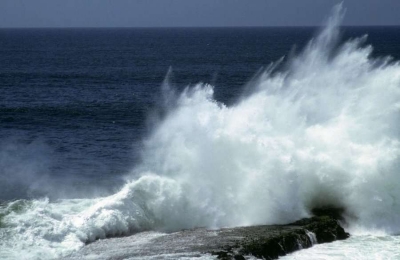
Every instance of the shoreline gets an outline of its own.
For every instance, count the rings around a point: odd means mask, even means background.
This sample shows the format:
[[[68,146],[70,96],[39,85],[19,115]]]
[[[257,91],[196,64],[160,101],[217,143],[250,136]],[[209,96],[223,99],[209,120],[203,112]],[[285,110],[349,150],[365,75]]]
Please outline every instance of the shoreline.
[[[183,257],[195,258],[207,255],[213,258],[226,260],[230,259],[241,260],[251,255],[258,258],[275,259],[298,250],[308,248],[316,244],[326,243],[345,239],[350,237],[339,223],[340,217],[337,210],[328,209],[321,212],[313,212],[315,216],[284,225],[265,225],[229,228],[224,228],[213,230],[202,228],[189,229],[167,234],[153,231],[141,232],[130,236],[101,239],[87,245],[63,259],[124,259],[128,258],[137,259],[145,258],[150,259],[175,259]]]
[[[330,216],[325,215],[323,216],[315,216],[310,218],[306,218],[286,225],[276,226],[279,230],[279,235],[273,232],[269,232],[259,235],[250,234],[233,246],[226,247],[222,250],[216,251],[211,251],[210,253],[220,259],[228,260],[229,259],[245,259],[245,256],[251,255],[263,259],[276,259],[299,250],[309,248],[316,244],[329,243],[334,241],[347,239],[350,235],[343,228],[339,223],[339,220]]]

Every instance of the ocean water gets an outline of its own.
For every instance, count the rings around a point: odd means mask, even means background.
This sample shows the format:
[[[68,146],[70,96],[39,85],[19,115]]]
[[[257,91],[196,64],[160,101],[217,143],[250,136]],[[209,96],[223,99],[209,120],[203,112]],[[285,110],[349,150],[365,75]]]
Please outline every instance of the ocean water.
[[[400,225],[400,127],[400,27],[340,27],[342,12],[338,7],[324,28],[187,28],[143,29],[0,29],[0,259],[52,259],[66,256],[97,239],[132,234],[147,230],[168,232],[197,227],[215,228],[262,224],[284,224],[310,215],[311,208],[322,206],[343,207],[346,211],[346,229],[353,235],[349,240],[322,245],[290,255],[289,259],[355,259],[400,259],[399,241]]]

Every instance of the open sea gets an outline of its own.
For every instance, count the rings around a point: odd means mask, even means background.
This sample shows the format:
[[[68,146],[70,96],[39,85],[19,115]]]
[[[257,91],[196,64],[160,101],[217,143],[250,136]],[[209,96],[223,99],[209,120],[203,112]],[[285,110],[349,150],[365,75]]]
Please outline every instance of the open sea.
[[[67,256],[94,240],[151,230],[162,233],[197,227],[215,228],[262,224],[283,224],[308,216],[312,208],[322,206],[343,207],[346,211],[346,228],[353,236],[348,240],[321,245],[286,256],[281,259],[400,259],[400,172],[400,27],[340,27],[335,15],[325,28],[302,27],[240,28],[4,29],[0,29],[0,259],[53,259]]]

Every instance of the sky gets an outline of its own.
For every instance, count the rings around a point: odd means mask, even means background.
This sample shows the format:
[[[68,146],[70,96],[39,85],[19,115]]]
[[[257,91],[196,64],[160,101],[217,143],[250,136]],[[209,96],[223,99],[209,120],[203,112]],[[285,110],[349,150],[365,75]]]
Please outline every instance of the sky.
[[[316,26],[321,25],[334,5],[342,2],[347,11],[344,21],[344,25],[400,25],[400,0],[266,0],[0,0],[0,28],[17,27],[195,27],[258,26]]]

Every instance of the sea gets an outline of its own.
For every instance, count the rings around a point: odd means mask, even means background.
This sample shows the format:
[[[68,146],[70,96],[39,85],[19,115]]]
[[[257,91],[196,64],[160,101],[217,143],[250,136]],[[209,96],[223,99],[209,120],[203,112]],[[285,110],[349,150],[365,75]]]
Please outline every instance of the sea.
[[[70,28],[0,29],[0,259],[54,259],[66,257],[96,240],[153,231],[160,235],[196,227],[218,228],[264,224],[284,224],[309,216],[314,207],[339,207],[345,210],[343,225],[352,236],[344,241],[318,245],[286,256],[281,259],[400,259],[400,183],[400,27],[349,27],[340,25],[343,11],[337,9],[322,27],[171,28]],[[178,257],[159,255],[160,259]]]

